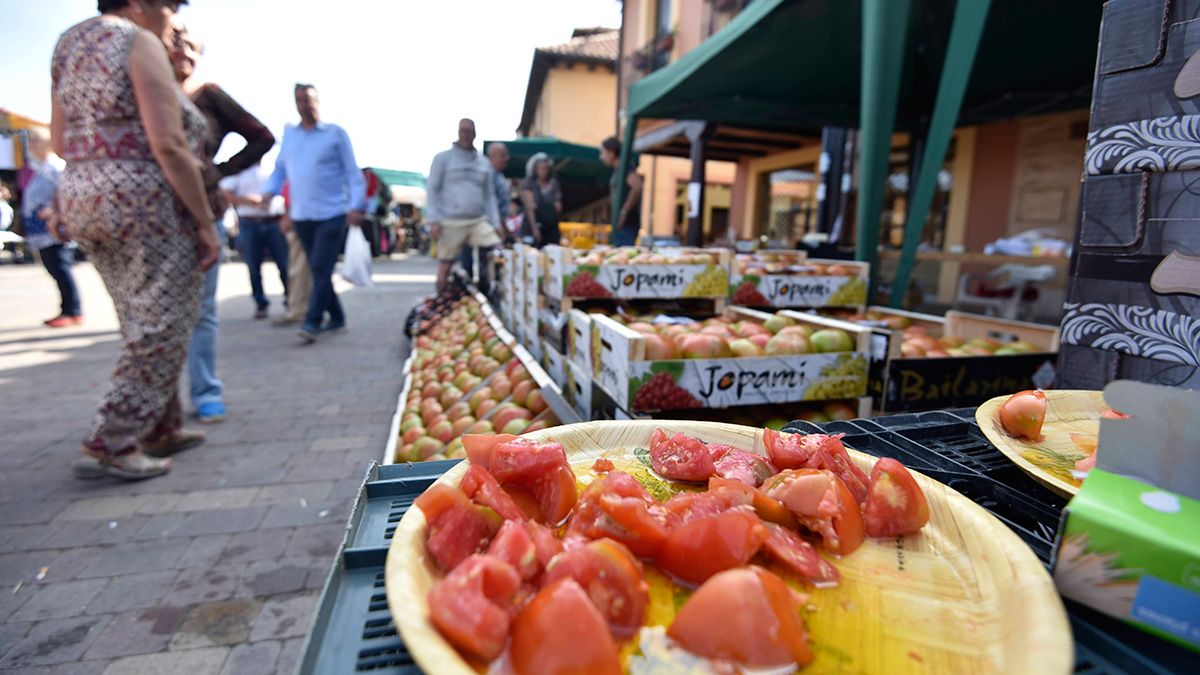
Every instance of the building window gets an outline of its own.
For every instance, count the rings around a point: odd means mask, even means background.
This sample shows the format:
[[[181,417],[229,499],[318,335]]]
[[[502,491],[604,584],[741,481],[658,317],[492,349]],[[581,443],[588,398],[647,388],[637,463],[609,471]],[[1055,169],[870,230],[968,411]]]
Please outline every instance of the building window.
[[[909,206],[912,177],[910,173],[910,148],[902,147],[893,150],[889,163],[889,172],[885,185],[885,191],[881,216],[880,242],[884,247],[897,248],[903,245],[905,222]],[[943,248],[948,210],[953,182],[954,147],[953,142],[939,172],[929,213],[921,234],[920,243],[939,249]]]
[[[759,222],[764,223],[761,234],[782,246],[791,247],[807,233],[814,232],[817,226],[817,193],[818,177],[815,165],[810,163],[765,173],[761,180]]]

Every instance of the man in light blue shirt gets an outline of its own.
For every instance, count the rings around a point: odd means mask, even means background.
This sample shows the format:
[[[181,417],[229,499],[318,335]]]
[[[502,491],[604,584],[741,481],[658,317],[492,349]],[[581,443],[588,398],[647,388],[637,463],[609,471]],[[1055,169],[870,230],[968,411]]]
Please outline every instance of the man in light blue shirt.
[[[304,343],[313,343],[320,332],[342,329],[345,324],[345,315],[333,287],[332,276],[347,225],[360,226],[365,215],[366,184],[356,162],[348,134],[338,126],[320,121],[318,93],[314,85],[296,84],[295,101],[302,122],[285,130],[275,168],[265,187],[264,199],[278,194],[286,181],[289,186],[289,216],[307,256],[313,279],[308,311],[298,333]],[[327,312],[329,321],[322,323]]]

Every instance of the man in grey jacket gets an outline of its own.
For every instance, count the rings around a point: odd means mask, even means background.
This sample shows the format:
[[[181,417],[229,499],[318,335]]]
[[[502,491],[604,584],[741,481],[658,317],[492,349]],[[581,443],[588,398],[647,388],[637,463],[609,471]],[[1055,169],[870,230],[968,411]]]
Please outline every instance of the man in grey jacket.
[[[501,223],[491,176],[492,168],[489,162],[478,153],[473,144],[476,135],[474,122],[468,118],[459,121],[458,138],[451,148],[436,155],[429,171],[426,211],[432,237],[436,242],[438,263],[437,292],[444,290],[451,267],[460,257],[463,246],[490,247],[500,243]]]

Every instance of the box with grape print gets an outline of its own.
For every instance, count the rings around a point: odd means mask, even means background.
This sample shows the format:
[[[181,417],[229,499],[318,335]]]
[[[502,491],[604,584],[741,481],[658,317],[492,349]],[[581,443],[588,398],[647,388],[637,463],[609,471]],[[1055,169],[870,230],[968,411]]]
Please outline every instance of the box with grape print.
[[[870,330],[812,316],[789,317],[730,307],[722,316],[690,324],[674,322],[660,326],[638,321],[625,325],[605,315],[592,315],[591,355],[594,383],[603,389],[619,406],[634,413],[685,408],[711,408],[860,397],[867,393]]]
[[[722,249],[688,249],[684,248],[644,249],[633,247],[598,249],[583,253],[565,247],[549,246],[544,249],[547,261],[544,291],[548,296],[561,299],[615,298],[634,299],[727,298],[729,291],[729,252]]]
[[[764,251],[751,254],[739,254],[733,264],[730,287],[730,297],[733,304],[755,307],[861,307],[866,304],[869,267],[867,263],[848,261],[816,259],[806,259],[801,251]]]

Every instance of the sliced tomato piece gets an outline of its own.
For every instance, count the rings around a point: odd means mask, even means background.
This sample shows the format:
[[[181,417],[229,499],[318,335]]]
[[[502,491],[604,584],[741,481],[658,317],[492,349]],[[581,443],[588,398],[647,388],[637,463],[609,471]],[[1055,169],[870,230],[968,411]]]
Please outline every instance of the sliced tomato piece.
[[[833,471],[845,483],[859,504],[866,498],[868,478],[866,474],[854,464],[841,441],[841,435],[807,434],[783,434],[770,429],[764,429],[764,442],[772,464],[779,469],[794,469],[807,468]]]
[[[502,520],[498,514],[488,508],[467,502],[449,508],[440,513],[429,525],[427,547],[432,557],[442,570],[451,570],[468,557],[486,548],[493,535],[499,530]]]
[[[758,550],[767,537],[767,531],[749,507],[741,505],[718,515],[697,518],[674,529],[663,544],[657,559],[658,566],[682,582],[693,585],[699,584],[718,572],[746,564]]]
[[[663,477],[674,480],[694,482],[704,482],[715,473],[715,468],[706,446],[700,441],[681,433],[668,437],[667,433],[657,428],[653,433],[650,442],[649,452],[654,470]]]
[[[821,557],[815,548],[792,531],[771,523],[763,523],[769,533],[761,552],[765,557],[776,562],[788,571],[803,580],[821,585],[837,584],[840,576],[836,568]]]
[[[516,436],[509,434],[465,434],[461,436],[468,461],[472,464],[490,469],[492,452],[498,444],[513,440]]]
[[[709,489],[704,492],[679,492],[663,504],[669,514],[670,520],[668,524],[672,527],[701,518],[717,515],[738,506],[753,506],[753,489],[737,481],[727,481],[715,484],[713,480],[724,480],[714,476],[709,482]]]
[[[1095,467],[1096,459],[1094,454],[1076,462],[1074,467],[1076,471],[1084,472],[1088,472]]]
[[[567,533],[594,539],[608,537],[620,542],[639,557],[653,558],[669,532],[667,510],[652,498],[638,481],[624,472],[613,471],[591,483],[583,492],[567,526]]]
[[[795,531],[799,526],[798,522],[790,510],[777,500],[768,496],[759,489],[752,488],[742,482],[715,476],[709,480],[709,491],[739,491],[750,498],[750,502],[759,518],[765,522],[774,523]]]
[[[464,476],[460,485],[464,493],[478,504],[489,507],[505,519],[523,520],[527,517],[524,512],[491,474],[481,466],[470,464]]]
[[[593,603],[605,619],[614,637],[624,639],[633,636],[642,626],[648,601],[648,587],[643,579],[642,565],[625,546],[613,540],[605,538],[565,551],[554,558],[547,567],[542,584],[547,585],[564,578],[574,579],[588,594]]]
[[[732,661],[744,667],[755,668],[777,667],[792,664],[803,666],[812,660],[805,629],[800,617],[800,600],[777,576],[761,568],[753,567],[720,572],[699,587],[681,608],[668,631],[668,636],[689,651],[709,659]]]
[[[534,541],[522,522],[518,520],[507,520],[503,524],[491,542],[487,550],[487,554],[510,564],[517,572],[522,581],[529,581],[535,578],[541,570]]]
[[[431,621],[447,640],[467,654],[488,662],[500,655],[508,638],[510,625],[510,614],[506,606],[520,585],[520,579],[516,571],[505,562],[490,556],[475,555],[466,559],[445,577],[434,584],[427,596]]]
[[[863,515],[866,533],[873,537],[891,537],[918,532],[929,520],[929,508],[925,495],[909,471],[897,460],[890,458],[880,458],[872,469],[868,494]]]
[[[526,438],[516,438],[509,441],[497,444],[492,451],[490,469],[494,477],[502,483],[513,483],[521,485],[530,486],[548,476],[558,468],[568,466],[566,455],[562,445],[556,442],[536,442]]]
[[[531,492],[538,505],[546,523],[556,527],[566,519],[575,505],[578,497],[575,473],[565,463],[553,470],[551,474],[534,483],[531,488]]]
[[[794,514],[801,525],[814,532],[821,535],[825,548],[832,552],[844,555],[851,553],[863,542],[864,528],[860,506],[835,472],[812,469],[783,470],[764,484],[764,492],[769,496],[780,501]]]
[[[420,508],[428,522],[432,522],[443,512],[454,506],[466,505],[470,502],[464,491],[453,486],[440,483],[435,483],[427,489],[414,500],[414,505]]]
[[[544,519],[537,501],[529,491],[529,490],[521,486],[510,484],[500,486],[504,491],[513,501],[526,519],[540,521]]]
[[[758,487],[768,478],[778,472],[766,458],[751,452],[725,445],[715,444],[708,444],[708,448],[713,461],[716,475],[732,480],[736,480],[752,487]]]
[[[526,521],[524,525],[534,544],[537,558],[540,566],[544,569],[552,558],[563,550],[563,541],[556,537],[550,529],[535,521]]]
[[[518,614],[513,624],[510,654],[515,675],[620,675],[622,671],[618,649],[604,619],[582,587],[572,579],[561,579],[542,589]]]
[[[769,428],[764,428],[763,437],[768,456],[773,466],[779,469],[796,469],[804,467],[808,462],[811,452],[803,441],[805,436],[801,434],[785,434]]]
[[[612,461],[606,458],[599,458],[592,464],[592,471],[599,473],[612,472],[615,467]]]
[[[1107,419],[1119,420],[1120,419],[1128,419],[1130,415],[1114,410],[1110,409],[1102,412],[1100,417]]]

